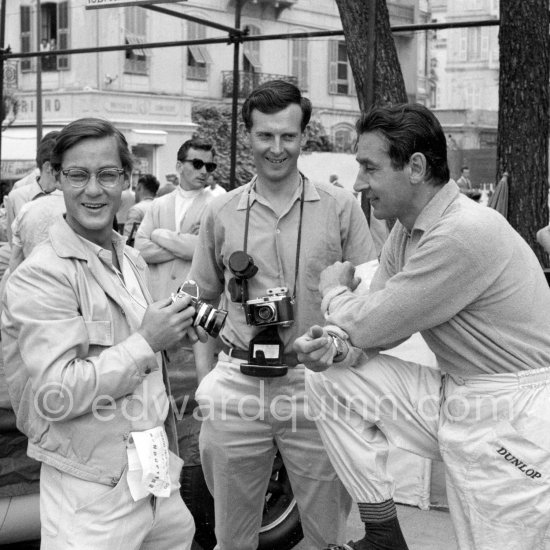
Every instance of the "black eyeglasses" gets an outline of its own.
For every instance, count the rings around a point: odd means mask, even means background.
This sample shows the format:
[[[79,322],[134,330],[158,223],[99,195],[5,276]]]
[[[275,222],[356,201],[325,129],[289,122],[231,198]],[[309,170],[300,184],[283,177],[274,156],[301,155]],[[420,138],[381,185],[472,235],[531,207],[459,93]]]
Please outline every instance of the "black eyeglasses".
[[[193,167],[197,170],[201,170],[204,166],[207,172],[211,173],[217,168],[217,164],[213,162],[205,162],[200,159],[186,159],[179,162],[185,162],[192,163]]]

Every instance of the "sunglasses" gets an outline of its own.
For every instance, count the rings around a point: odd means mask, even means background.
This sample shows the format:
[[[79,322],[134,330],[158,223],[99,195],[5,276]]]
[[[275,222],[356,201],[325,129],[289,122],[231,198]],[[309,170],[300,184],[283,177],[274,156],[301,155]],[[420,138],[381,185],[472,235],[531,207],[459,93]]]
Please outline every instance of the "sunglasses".
[[[201,170],[204,166],[208,173],[212,173],[217,167],[217,164],[213,162],[205,162],[199,159],[186,159],[188,160],[183,160],[180,162],[187,162],[192,164],[195,170]]]

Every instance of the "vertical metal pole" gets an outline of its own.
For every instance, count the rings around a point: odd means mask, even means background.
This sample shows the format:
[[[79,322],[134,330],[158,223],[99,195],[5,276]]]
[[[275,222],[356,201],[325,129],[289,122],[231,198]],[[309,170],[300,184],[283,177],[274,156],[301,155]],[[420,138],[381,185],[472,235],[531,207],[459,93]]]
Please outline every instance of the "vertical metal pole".
[[[374,88],[376,56],[376,14],[377,16],[376,4],[378,0],[369,0],[368,5],[367,47],[367,55],[366,88],[364,96],[365,100],[364,110],[368,110],[374,103],[375,99]],[[365,193],[361,193],[361,207],[370,226],[370,219],[371,209],[370,200],[366,197]]]
[[[42,136],[42,61],[43,57],[37,57],[36,60],[36,145],[38,150]],[[37,0],[36,6],[37,10],[36,22],[37,28],[36,33],[37,51],[41,51],[41,0]]]
[[[4,54],[5,32],[6,6],[6,0],[1,0],[0,33],[0,103],[1,111],[4,115]],[[2,132],[0,127],[0,180],[1,178],[2,156]],[[0,124],[3,123],[3,119]]]
[[[234,40],[233,71],[232,109],[231,132],[230,167],[230,173],[229,190],[236,188],[236,165],[237,131],[238,108],[239,88],[239,56],[240,40]],[[235,7],[235,22],[234,27],[240,30],[241,18],[241,13],[243,0],[236,0]]]

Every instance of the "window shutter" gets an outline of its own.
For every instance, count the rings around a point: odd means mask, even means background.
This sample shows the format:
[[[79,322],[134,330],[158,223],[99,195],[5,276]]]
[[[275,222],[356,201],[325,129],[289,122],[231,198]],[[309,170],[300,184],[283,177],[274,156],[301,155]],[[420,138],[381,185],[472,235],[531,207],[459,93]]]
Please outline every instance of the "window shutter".
[[[308,88],[308,46],[306,40],[296,39],[292,41],[292,75],[297,77],[300,88],[305,92]]]
[[[489,58],[489,29],[484,27],[481,31],[481,59],[484,60],[488,60]]]
[[[328,60],[329,64],[328,69],[328,93],[334,94],[338,93],[337,83],[338,83],[338,40],[328,40],[329,51]]]
[[[461,29],[460,39],[459,44],[459,60],[462,61],[466,61],[467,59],[467,49],[468,43],[467,39],[468,37],[468,29]]]
[[[69,38],[69,22],[68,1],[64,1],[57,4],[57,42],[59,50],[70,49]],[[57,55],[57,70],[68,70],[70,67],[68,55]]]
[[[23,53],[31,51],[31,41],[32,37],[31,26],[31,10],[30,6],[20,6],[20,19],[21,41],[21,52]],[[32,58],[23,58],[20,65],[22,72],[27,72],[32,70]]]

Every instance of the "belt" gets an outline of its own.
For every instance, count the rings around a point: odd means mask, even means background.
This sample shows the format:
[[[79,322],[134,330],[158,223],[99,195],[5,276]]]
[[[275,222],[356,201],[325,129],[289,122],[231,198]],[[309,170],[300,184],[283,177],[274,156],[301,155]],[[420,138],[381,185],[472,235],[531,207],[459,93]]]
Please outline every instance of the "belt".
[[[230,357],[241,360],[249,360],[249,351],[233,348],[223,343],[222,346],[222,351]],[[299,364],[299,363],[295,354],[283,354],[282,361],[283,364],[289,367],[294,367]]]

